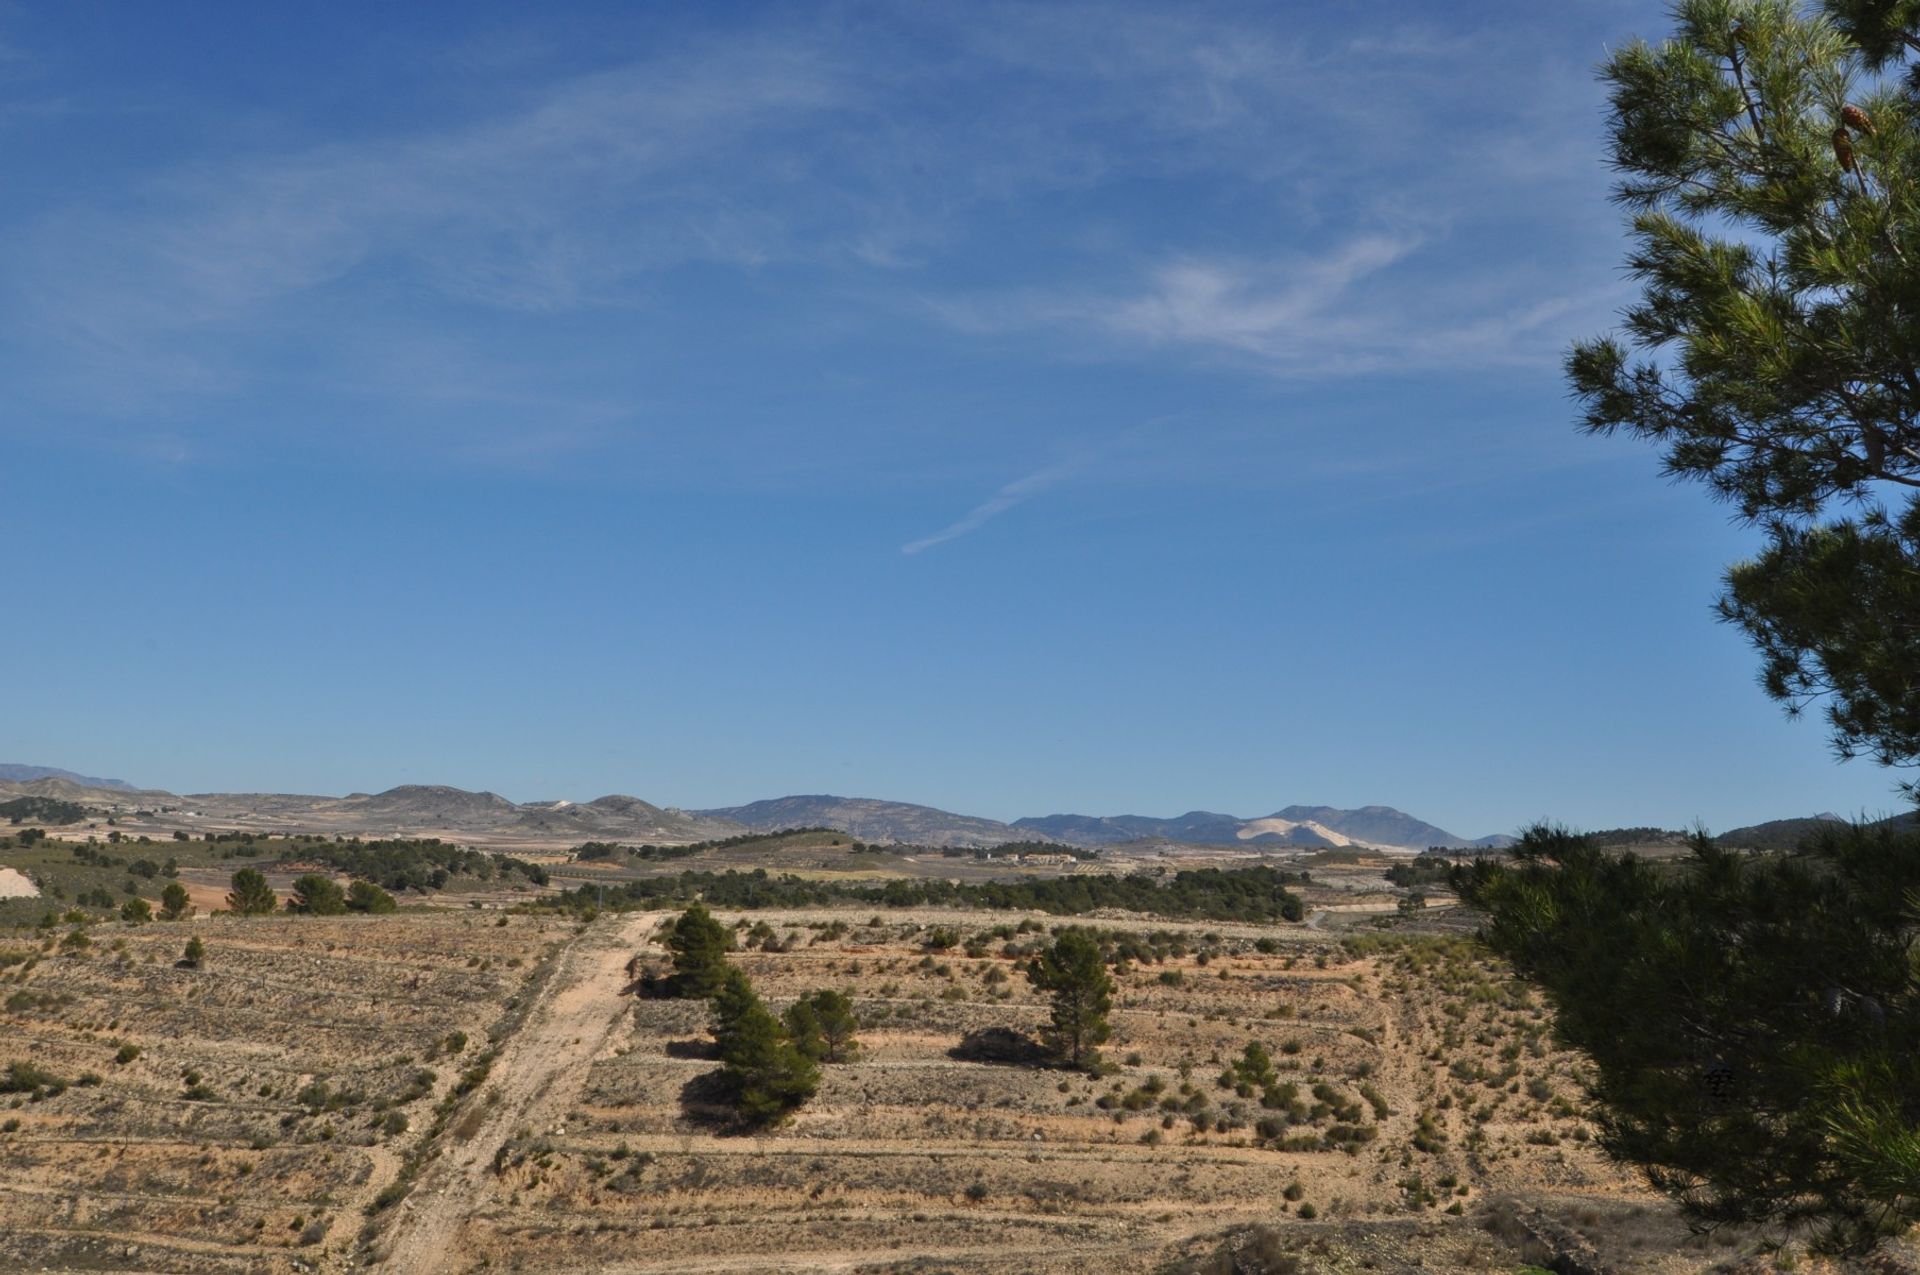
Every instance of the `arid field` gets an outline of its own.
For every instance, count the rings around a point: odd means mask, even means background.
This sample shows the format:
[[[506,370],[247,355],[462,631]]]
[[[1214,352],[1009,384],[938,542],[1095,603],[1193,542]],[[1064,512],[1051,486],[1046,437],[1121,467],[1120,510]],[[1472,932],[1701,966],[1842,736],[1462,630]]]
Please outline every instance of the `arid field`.
[[[732,958],[774,1008],[823,986],[849,992],[861,1017],[861,1057],[827,1067],[819,1093],[782,1128],[744,1135],[714,1123],[694,1082],[713,1069],[704,1003],[641,995],[642,976],[667,964],[655,937],[668,912],[604,913],[586,923],[551,913],[444,907],[356,917],[276,916],[14,930],[0,937],[0,1066],[19,1061],[0,1134],[0,1269],[265,1272],[324,1270],[888,1271],[1435,1270],[1694,1270],[1762,1261],[1758,1235],[1691,1236],[1669,1208],[1599,1156],[1580,1113],[1576,1059],[1553,1048],[1547,1011],[1457,934],[1085,918],[1119,953],[1114,1031],[1098,1076],[978,1052],[987,1029],[1035,1030],[1046,1006],[1018,968],[1058,918],[947,910],[719,913],[743,939]],[[1221,1082],[1251,1041],[1264,1045],[1295,1102],[1281,1110]],[[207,949],[199,969],[176,965],[189,935]]]

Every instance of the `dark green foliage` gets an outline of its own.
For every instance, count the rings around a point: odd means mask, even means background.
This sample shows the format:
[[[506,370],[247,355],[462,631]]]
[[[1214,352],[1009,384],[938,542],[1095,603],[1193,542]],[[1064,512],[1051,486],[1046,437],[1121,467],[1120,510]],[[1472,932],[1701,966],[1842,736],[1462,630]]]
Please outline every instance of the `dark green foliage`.
[[[239,915],[263,915],[273,912],[279,901],[261,873],[254,868],[243,868],[234,873],[231,880],[231,891],[227,897],[228,910]]]
[[[1753,856],[1722,851],[1705,837],[1694,840],[1692,858],[1663,864],[1600,850],[1574,835],[1541,827],[1526,833],[1512,867],[1483,862],[1460,870],[1458,888],[1492,914],[1484,938],[1547,991],[1563,1038],[1593,1058],[1596,1113],[1608,1151],[1645,1167],[1652,1181],[1704,1222],[1778,1222],[1820,1226],[1830,1247],[1866,1249],[1886,1230],[1920,1219],[1920,993],[1911,946],[1920,922],[1920,833],[1839,825],[1796,854]]]
[[[574,849],[573,858],[585,862],[631,858],[649,862],[670,860],[694,856],[713,848],[717,843],[707,842],[685,845],[664,846],[651,844],[632,846],[603,842],[586,842]]]
[[[673,955],[674,974],[672,984],[675,995],[688,998],[715,997],[726,987],[730,969],[724,958],[733,945],[732,933],[717,922],[703,904],[695,903],[676,920],[665,942]]]
[[[170,921],[182,919],[191,914],[192,908],[188,892],[184,886],[177,881],[172,881],[162,891],[162,908],[160,914],[161,919]]]
[[[1780,0],[1683,0],[1670,42],[1625,44],[1606,64],[1618,199],[1634,213],[1629,269],[1644,289],[1621,336],[1578,344],[1567,364],[1588,430],[1629,432],[1661,447],[1668,473],[1702,482],[1768,537],[1760,557],[1730,570],[1721,614],[1746,632],[1763,656],[1763,686],[1793,712],[1823,700],[1837,750],[1903,766],[1920,761],[1920,503],[1899,490],[1920,488],[1920,134],[1915,93],[1870,71],[1912,54],[1920,8],[1908,0],[1828,0],[1821,13]]]
[[[292,890],[285,903],[286,911],[312,915],[340,915],[347,911],[346,895],[337,882],[330,877],[319,874],[304,874],[293,881]]]
[[[1097,1059],[1096,1048],[1112,1034],[1107,1017],[1112,1005],[1113,982],[1107,971],[1098,941],[1082,929],[1068,928],[1026,968],[1028,979],[1035,987],[1051,994],[1052,1003],[1048,1036],[1050,1044],[1064,1061],[1076,1068],[1092,1064]]]
[[[146,899],[136,897],[123,904],[120,910],[120,917],[122,921],[132,924],[140,924],[152,920],[152,909]]]
[[[1590,431],[1623,430],[1660,446],[1669,473],[1702,482],[1766,537],[1760,556],[1729,570],[1719,611],[1757,646],[1765,690],[1794,713],[1822,703],[1837,753],[1901,767],[1920,763],[1920,395],[1920,82],[1908,60],[1920,47],[1920,5],[1910,0],[1827,0],[1816,9],[1779,0],[1682,0],[1670,42],[1626,45],[1606,63],[1619,200],[1635,212],[1629,267],[1644,289],[1622,336],[1576,346],[1567,365]],[[1692,859],[1662,867],[1542,828],[1528,834],[1518,866],[1478,865],[1461,873],[1460,887],[1493,913],[1487,938],[1550,991],[1566,1037],[1592,1053],[1605,1142],[1708,1221],[1819,1223],[1833,1247],[1863,1249],[1920,1214],[1920,1023],[1911,946],[1920,923],[1920,837],[1884,826],[1809,829],[1803,849],[1749,858],[1697,838]]]
[[[1858,47],[1865,62],[1871,68],[1878,69],[1911,53],[1915,48],[1914,30],[1920,27],[1920,0],[1830,0],[1824,7],[1836,26]]]
[[[1420,858],[1394,863],[1386,871],[1384,876],[1389,883],[1406,888],[1416,888],[1444,884],[1449,880],[1452,865],[1449,860],[1437,856]]]
[[[0,817],[15,825],[31,822],[41,824],[61,826],[82,822],[86,816],[85,809],[78,804],[60,799],[41,796],[24,796],[0,802]]]
[[[204,964],[206,953],[205,945],[198,936],[191,937],[185,947],[181,964],[188,968],[198,969]]]
[[[546,885],[550,879],[544,867],[508,856],[467,849],[432,839],[351,840],[334,842],[314,838],[311,844],[300,844],[299,860],[321,864],[351,877],[369,880],[389,891],[417,890],[422,892],[444,888],[457,876],[488,882],[516,876],[533,885]]]
[[[49,1092],[57,1093],[66,1089],[67,1083],[47,1070],[29,1061],[16,1060],[9,1063],[4,1071],[0,1071],[0,1093],[20,1093],[39,1094]]]
[[[348,886],[345,897],[345,907],[351,911],[372,914],[382,914],[394,912],[397,906],[394,898],[378,885],[366,880],[354,880]]]
[[[744,1123],[758,1127],[776,1123],[811,1097],[817,1089],[820,1077],[817,1065],[791,1039],[779,1021],[763,1006],[744,973],[728,968],[713,999],[714,1034],[723,1066],[719,1075],[720,1089]]]
[[[690,871],[614,884],[584,886],[558,895],[550,902],[567,908],[659,906],[661,902],[699,898],[714,906],[743,909],[804,907],[844,902],[864,906],[914,908],[938,905],[997,910],[1041,910],[1054,915],[1079,915],[1109,907],[1175,918],[1252,922],[1299,921],[1304,915],[1304,903],[1285,886],[1301,883],[1305,875],[1286,873],[1264,865],[1241,869],[1185,870],[1164,881],[1150,874],[1069,876],[1049,879],[955,885],[943,879],[894,880],[878,885],[806,880],[792,875],[772,876],[762,868],[747,872]]]
[[[856,1037],[858,1023],[850,998],[835,990],[821,990],[801,998],[788,1008],[784,1016],[786,1029],[796,1045],[807,1057],[817,1062],[836,1063],[849,1061],[858,1055],[859,1047]]]
[[[1246,1094],[1271,1088],[1277,1084],[1278,1076],[1270,1053],[1261,1042],[1253,1041],[1245,1046],[1242,1056],[1233,1063],[1226,1078],[1231,1079],[1231,1086]]]
[[[1637,826],[1593,831],[1585,834],[1595,845],[1605,848],[1624,848],[1640,846],[1671,846],[1683,844],[1689,839],[1689,834],[1683,831],[1663,829],[1649,826]]]
[[[1857,520],[1809,528],[1776,526],[1769,551],[1756,560],[1732,568],[1720,613],[1746,630],[1763,656],[1762,683],[1769,695],[1795,708],[1824,696],[1837,752],[1846,758],[1865,751],[1884,765],[1910,765],[1920,760],[1920,691],[1914,684],[1920,668],[1920,502],[1915,502],[1895,521],[1879,510],[1869,510]]]

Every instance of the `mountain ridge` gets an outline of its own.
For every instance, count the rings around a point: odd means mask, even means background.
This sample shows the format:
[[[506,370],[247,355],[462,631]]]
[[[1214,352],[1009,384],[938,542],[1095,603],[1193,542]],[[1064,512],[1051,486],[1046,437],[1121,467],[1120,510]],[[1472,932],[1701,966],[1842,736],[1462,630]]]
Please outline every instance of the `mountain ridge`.
[[[133,791],[135,787],[123,780],[88,776],[60,768],[17,763],[0,763],[0,781],[12,783],[25,783],[49,779],[66,781],[81,787]]]
[[[1389,806],[1371,805],[1351,810],[1328,806],[1291,805],[1255,818],[1198,809],[1176,816],[1054,814],[1002,821],[912,803],[828,794],[795,794],[725,807],[685,810],[614,793],[583,802],[556,800],[516,802],[497,793],[433,784],[403,784],[377,793],[355,792],[342,796],[272,793],[172,793],[134,788],[117,780],[96,782],[57,767],[0,766],[0,792],[57,796],[119,807],[131,802],[174,810],[186,826],[228,826],[272,831],[318,829],[405,834],[485,835],[500,838],[689,842],[799,826],[829,827],[869,841],[951,848],[1040,839],[1089,848],[1137,842],[1276,850],[1350,847],[1405,851],[1502,845],[1511,839],[1498,837],[1469,841]],[[5,779],[8,773],[43,776],[25,781]]]

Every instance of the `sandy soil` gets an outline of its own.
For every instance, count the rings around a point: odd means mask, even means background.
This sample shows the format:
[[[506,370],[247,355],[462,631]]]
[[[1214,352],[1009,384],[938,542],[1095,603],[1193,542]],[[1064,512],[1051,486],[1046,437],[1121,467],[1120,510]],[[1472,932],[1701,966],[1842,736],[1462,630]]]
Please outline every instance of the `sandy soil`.
[[[427,1272],[462,1268],[460,1249],[465,1218],[483,1206],[495,1183],[489,1169],[495,1154],[517,1128],[542,1129],[564,1122],[586,1081],[592,1061],[606,1052],[621,1015],[627,961],[667,913],[640,913],[605,919],[571,944],[537,1008],[496,1061],[481,1096],[483,1115],[475,1129],[455,1128],[456,1146],[434,1163],[402,1206],[401,1223],[383,1245],[382,1268],[400,1272]]]

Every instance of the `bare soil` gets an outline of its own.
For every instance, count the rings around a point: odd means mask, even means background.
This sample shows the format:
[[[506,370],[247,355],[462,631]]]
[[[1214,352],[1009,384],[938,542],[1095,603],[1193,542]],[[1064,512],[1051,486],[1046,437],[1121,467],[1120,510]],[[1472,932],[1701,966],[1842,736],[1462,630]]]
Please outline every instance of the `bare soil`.
[[[585,926],[555,917],[447,909],[376,917],[211,917],[188,924],[93,925],[83,948],[56,930],[1,932],[0,1065],[28,1060],[66,1085],[0,1096],[0,1269],[64,1271],[613,1271],[1040,1272],[1518,1270],[1523,1264],[1619,1273],[1787,1269],[1755,1233],[1692,1236],[1669,1207],[1598,1153],[1580,1106],[1581,1060],[1554,1047],[1545,1006],[1459,938],[1367,939],[1313,929],[1100,919],[1151,951],[1119,972],[1107,1075],[966,1060],[954,1048],[982,1028],[1037,1033],[1047,1010],[1018,969],[1054,919],[944,911],[721,914],[773,929],[773,944],[733,955],[774,1010],[822,986],[847,990],[863,1018],[861,1057],[826,1069],[820,1092],[783,1127],[752,1135],[714,1127],[690,1099],[711,1061],[704,1004],[639,996],[628,964],[665,969],[657,912],[604,915]],[[1257,1040],[1300,1100],[1291,1116],[1221,1083],[1221,1072]],[[189,934],[209,948],[200,970],[174,964]]]

